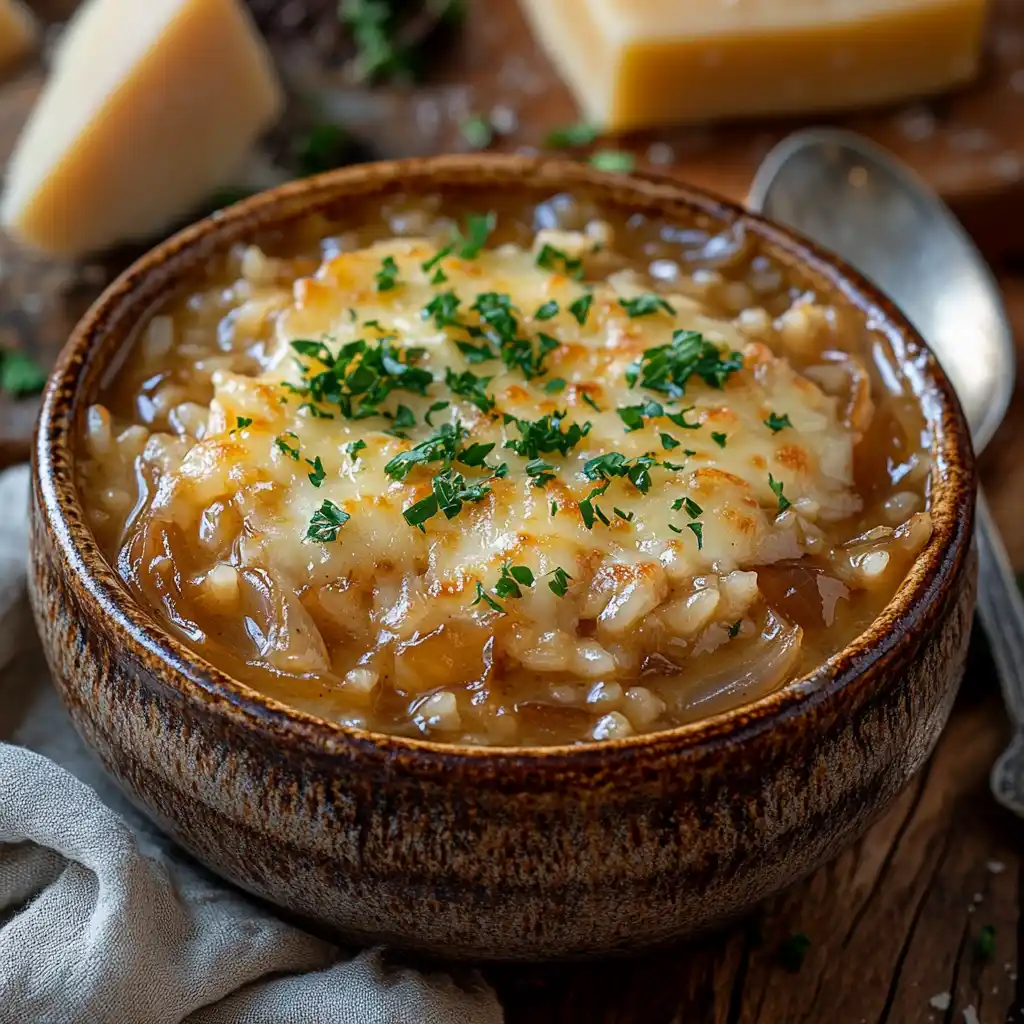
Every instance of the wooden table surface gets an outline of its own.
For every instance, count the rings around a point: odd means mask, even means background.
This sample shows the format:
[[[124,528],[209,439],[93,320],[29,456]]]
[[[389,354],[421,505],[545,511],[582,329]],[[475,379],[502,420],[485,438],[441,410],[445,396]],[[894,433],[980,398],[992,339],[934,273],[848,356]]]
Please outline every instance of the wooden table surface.
[[[803,883],[761,907],[756,916],[696,941],[637,959],[590,965],[489,969],[486,974],[501,994],[510,1024],[817,1024],[935,1024],[1024,1022],[1024,980],[1019,949],[1024,947],[1021,888],[1024,881],[1024,824],[998,808],[988,793],[987,776],[992,761],[1010,734],[984,647],[976,643],[957,707],[932,761],[884,818],[855,846]],[[23,347],[51,360],[75,319],[127,257],[125,253],[83,264],[56,265],[27,256],[0,238],[0,346]],[[981,463],[985,486],[1017,569],[1024,568],[1024,390],[1018,387],[1018,399]],[[472,57],[463,55],[478,89],[458,92],[458,69],[438,91],[420,96],[415,106],[422,120],[423,97],[447,111],[467,114],[502,95],[501,87],[478,86],[495,48],[503,46],[492,15],[512,0],[488,0],[471,13]],[[376,140],[380,152],[458,148],[450,125],[426,141],[395,129],[404,123],[391,112],[411,109],[408,100],[383,92],[370,102],[337,101],[352,121],[386,126]],[[6,156],[43,77],[37,66],[0,86],[0,161]],[[532,108],[563,121],[571,112],[563,93],[551,96],[550,71],[537,55],[526,55],[516,67],[517,89],[536,89]],[[983,227],[990,252],[1020,251],[1020,232],[1010,210],[1024,209],[1024,191],[1006,178],[1006,196]],[[2,399],[0,403],[0,462],[23,455],[36,406]],[[1024,263],[997,265],[1024,359]],[[811,940],[799,971],[783,967],[779,951],[794,932]],[[501,147],[540,138],[539,115],[528,115]],[[40,13],[62,17],[76,0],[37,0]],[[991,147],[973,157],[953,144],[961,171],[992,157]],[[984,928],[995,929],[993,955],[980,956],[977,939]],[[278,57],[302,88],[303,63],[284,52]],[[1011,146],[1021,145],[1021,181],[1024,177],[1024,100]],[[667,136],[692,153],[700,132]],[[1015,51],[1004,33],[1001,54],[1024,58],[1024,33]],[[1001,18],[1013,7],[1024,17],[1021,0],[996,0]],[[650,155],[650,138],[627,141],[641,157]],[[676,170],[686,177],[686,160],[681,156]],[[509,38],[523,40],[520,27]]]

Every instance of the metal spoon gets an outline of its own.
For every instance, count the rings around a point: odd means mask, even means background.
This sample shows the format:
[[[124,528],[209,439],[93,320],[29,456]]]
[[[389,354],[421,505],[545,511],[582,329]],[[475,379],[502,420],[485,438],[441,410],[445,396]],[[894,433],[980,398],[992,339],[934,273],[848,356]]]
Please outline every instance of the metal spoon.
[[[793,228],[843,257],[891,296],[924,337],[951,379],[967,417],[976,451],[983,450],[1006,413],[1015,383],[1015,352],[1011,329],[997,284],[983,258],[945,204],[922,182],[888,152],[850,131],[813,129],[792,134],[769,153],[755,176],[748,199],[748,207]],[[1004,547],[983,495],[979,493],[976,534],[979,554],[979,613],[988,637],[1008,713],[1015,724],[1015,738],[993,766],[990,785],[1000,803],[1024,817],[1024,605]]]

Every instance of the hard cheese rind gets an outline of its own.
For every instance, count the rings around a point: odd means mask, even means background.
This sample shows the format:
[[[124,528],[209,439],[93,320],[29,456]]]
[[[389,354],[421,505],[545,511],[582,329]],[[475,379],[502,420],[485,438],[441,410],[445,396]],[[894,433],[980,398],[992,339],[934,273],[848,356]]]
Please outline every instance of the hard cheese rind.
[[[28,53],[37,43],[39,32],[39,27],[31,11],[18,0],[0,0],[0,69],[3,69]]]
[[[75,255],[154,234],[193,208],[234,173],[257,137],[279,115],[283,97],[267,51],[247,13],[236,0],[91,0],[74,19],[56,57],[52,76],[27,124],[8,169],[7,186],[0,211],[5,228],[23,242],[53,254]]]
[[[573,92],[586,117],[607,130],[628,130],[668,123],[854,108],[938,92],[970,79],[977,70],[987,0],[673,0],[521,0],[542,46]]]

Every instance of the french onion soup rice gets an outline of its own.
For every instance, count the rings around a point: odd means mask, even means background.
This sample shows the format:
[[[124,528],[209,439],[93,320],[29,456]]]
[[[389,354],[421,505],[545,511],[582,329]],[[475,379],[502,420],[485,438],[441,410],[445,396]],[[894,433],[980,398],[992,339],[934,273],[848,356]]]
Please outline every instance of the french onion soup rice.
[[[735,707],[784,686],[846,645],[880,612],[929,538],[929,439],[920,409],[885,338],[839,296],[821,295],[737,228],[718,234],[638,216],[610,216],[561,194],[530,209],[462,210],[439,198],[388,200],[347,231],[316,217],[292,234],[233,249],[143,323],[107,390],[86,415],[78,472],[91,526],[125,584],[184,643],[235,678],[300,710],[374,731],[475,745],[540,745],[606,740],[670,727]]]

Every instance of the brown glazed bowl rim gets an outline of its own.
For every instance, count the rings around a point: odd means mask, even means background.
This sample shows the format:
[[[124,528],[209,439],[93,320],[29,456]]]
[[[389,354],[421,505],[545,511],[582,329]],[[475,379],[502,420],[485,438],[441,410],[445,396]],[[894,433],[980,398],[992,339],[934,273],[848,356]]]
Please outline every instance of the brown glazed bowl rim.
[[[800,716],[811,718],[840,691],[865,700],[886,687],[887,665],[894,670],[913,657],[920,635],[932,628],[936,612],[965,561],[972,536],[975,486],[974,461],[967,426],[951,385],[918,333],[887,298],[849,266],[791,231],[675,179],[653,174],[613,175],[580,163],[518,156],[474,155],[402,160],[349,167],[271,189],[193,224],[151,250],[111,284],[74,329],[46,385],[33,453],[35,493],[58,558],[96,606],[110,643],[156,668],[161,684],[177,691],[197,706],[311,755],[356,755],[434,775],[471,762],[476,777],[501,778],[516,769],[539,778],[570,771],[597,779],[615,762],[655,766],[716,747],[734,748],[745,740]],[[475,747],[394,736],[338,724],[292,709],[247,687],[211,665],[169,634],[132,596],[100,552],[85,518],[74,480],[74,453],[82,410],[76,394],[79,379],[111,368],[91,366],[91,356],[111,330],[131,334],[122,322],[146,295],[166,295],[171,283],[229,244],[327,207],[346,197],[425,193],[441,187],[522,190],[525,196],[581,191],[611,204],[653,210],[670,219],[681,211],[724,228],[731,225],[760,237],[777,257],[830,283],[888,338],[902,364],[918,381],[917,390],[933,439],[932,538],[885,609],[859,637],[807,675],[750,704],[682,726],[617,740],[546,747]]]

